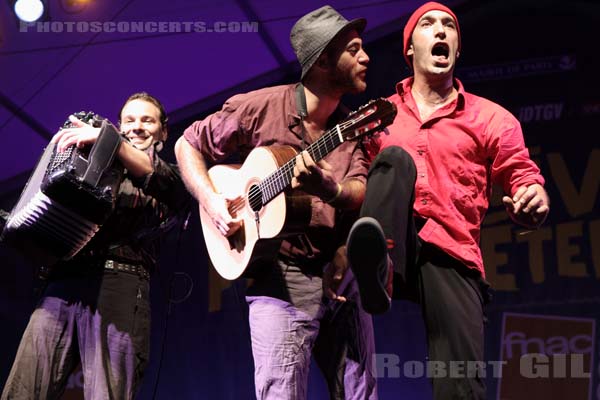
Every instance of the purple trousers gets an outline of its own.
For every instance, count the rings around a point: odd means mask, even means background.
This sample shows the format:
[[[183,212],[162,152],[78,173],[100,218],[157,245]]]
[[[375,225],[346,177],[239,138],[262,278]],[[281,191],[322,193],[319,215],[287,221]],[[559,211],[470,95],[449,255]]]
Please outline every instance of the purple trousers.
[[[84,394],[86,399],[133,399],[148,360],[150,319],[148,292],[149,288],[147,279],[121,272],[100,272],[94,275],[74,277],[64,277],[50,281],[30,319],[19,346],[15,360],[2,394],[2,399],[58,399],[64,391],[69,375],[81,362],[84,379]]]
[[[246,299],[249,306],[249,320],[255,369],[255,387],[257,399],[289,400],[306,399],[309,367],[312,354],[327,383],[331,399],[377,399],[376,379],[371,368],[371,361],[375,350],[372,317],[361,309],[356,285],[350,269],[338,293],[349,299],[346,303],[333,302],[323,298],[320,277],[308,276],[292,266],[281,268],[282,277],[277,283],[272,279],[265,285],[249,292]],[[282,286],[284,290],[273,290],[273,285]]]

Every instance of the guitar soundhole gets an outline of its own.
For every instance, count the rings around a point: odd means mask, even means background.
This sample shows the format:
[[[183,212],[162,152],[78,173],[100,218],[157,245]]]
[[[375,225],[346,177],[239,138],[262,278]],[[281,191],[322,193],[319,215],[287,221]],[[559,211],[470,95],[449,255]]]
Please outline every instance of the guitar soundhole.
[[[258,185],[255,184],[250,187],[248,194],[249,204],[252,210],[255,212],[259,211],[263,206],[263,197],[262,192]]]

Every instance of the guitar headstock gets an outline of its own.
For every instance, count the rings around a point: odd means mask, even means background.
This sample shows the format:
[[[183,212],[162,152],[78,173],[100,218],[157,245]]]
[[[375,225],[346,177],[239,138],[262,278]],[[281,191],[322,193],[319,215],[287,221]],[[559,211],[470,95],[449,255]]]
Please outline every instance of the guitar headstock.
[[[366,104],[362,106],[357,110],[348,115],[346,119],[338,125],[344,140],[353,140],[366,135],[369,135],[382,130],[393,122],[397,112],[396,105],[388,100],[383,98],[379,98],[370,101]]]

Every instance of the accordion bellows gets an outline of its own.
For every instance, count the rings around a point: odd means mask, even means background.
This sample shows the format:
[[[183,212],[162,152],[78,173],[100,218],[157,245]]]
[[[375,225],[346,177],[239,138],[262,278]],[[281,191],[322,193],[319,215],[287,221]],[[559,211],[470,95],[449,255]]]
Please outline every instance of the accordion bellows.
[[[92,238],[113,211],[117,192],[123,176],[123,169],[115,159],[121,140],[120,135],[112,125],[105,120],[98,118],[93,123],[101,127],[100,135],[94,145],[87,149],[78,149],[74,145],[59,154],[55,149],[53,142],[46,147],[9,217],[2,233],[2,240],[18,250],[28,259],[49,266],[61,260],[68,260],[78,253]]]

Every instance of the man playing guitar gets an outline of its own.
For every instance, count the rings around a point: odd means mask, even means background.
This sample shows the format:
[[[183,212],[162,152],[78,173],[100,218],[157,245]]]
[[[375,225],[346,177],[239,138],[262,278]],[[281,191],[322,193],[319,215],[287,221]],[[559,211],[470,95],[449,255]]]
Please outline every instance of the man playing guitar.
[[[348,21],[328,5],[301,17],[293,27],[290,36],[293,48],[302,67],[301,83],[266,88],[230,98],[219,111],[191,125],[177,142],[175,150],[184,181],[200,205],[204,219],[208,218],[223,237],[231,238],[243,227],[238,212],[246,201],[244,193],[232,194],[220,193],[207,168],[207,163],[218,163],[237,153],[244,159],[253,148],[276,145],[282,152],[273,151],[274,158],[286,153],[295,157],[291,183],[297,201],[307,205],[306,225],[296,232],[284,235],[276,243],[275,257],[263,257],[252,263],[246,275],[255,278],[247,293],[255,372],[256,397],[260,399],[305,398],[311,351],[325,376],[331,392],[346,398],[373,399],[377,397],[375,380],[369,367],[374,349],[372,320],[360,309],[355,284],[337,288],[345,264],[340,251],[324,277],[324,270],[346,237],[340,223],[347,210],[356,210],[363,201],[368,163],[360,142],[346,142],[319,162],[315,162],[308,152],[303,150],[344,117],[339,104],[343,94],[363,92],[366,87],[365,77],[369,58],[362,47],[361,34],[367,24],[365,19]],[[340,369],[346,373],[343,379],[337,376]],[[323,288],[323,280],[334,283]]]

